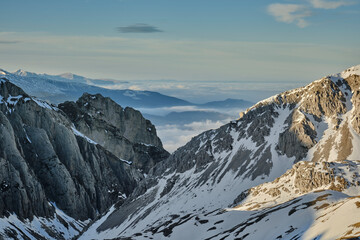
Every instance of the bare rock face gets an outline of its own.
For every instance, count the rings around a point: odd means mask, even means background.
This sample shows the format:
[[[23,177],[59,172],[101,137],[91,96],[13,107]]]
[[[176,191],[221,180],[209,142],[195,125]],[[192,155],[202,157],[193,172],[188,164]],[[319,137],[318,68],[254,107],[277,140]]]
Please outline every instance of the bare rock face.
[[[31,218],[35,214],[42,216],[50,216],[55,212],[48,204],[43,186],[37,181],[37,176],[24,159],[21,152],[18,149],[19,140],[15,138],[14,132],[9,121],[4,114],[0,110],[0,144],[1,148],[0,155],[0,180],[1,184],[0,195],[0,217],[6,216],[10,213],[13,212],[17,213],[20,218]]]
[[[277,150],[282,153],[289,157],[295,156],[297,161],[303,159],[306,155],[308,150],[316,144],[315,139],[317,135],[315,127],[311,121],[299,110],[295,109],[289,116],[285,122],[288,126],[287,130],[280,134],[279,138],[279,142],[277,146]]]
[[[109,98],[104,97],[99,94],[91,95],[86,93],[76,102],[66,102],[59,105],[59,108],[64,111],[75,125],[78,130],[120,158],[132,163],[136,168],[140,169],[145,173],[158,162],[165,159],[170,155],[167,151],[163,149],[161,141],[158,137],[154,125],[143,117],[140,112],[128,107],[124,109]]]
[[[30,218],[34,216],[51,217],[56,209],[49,202],[53,203],[67,214],[73,218],[83,220],[96,217],[114,203],[131,194],[137,184],[143,177],[138,171],[101,146],[94,143],[75,129],[66,114],[57,108],[39,100],[30,97],[19,88],[5,79],[1,79],[0,86],[0,181],[1,185],[0,194],[0,217],[6,216],[10,213],[14,213],[20,218]]]
[[[346,79],[347,87],[351,89],[353,94],[351,100],[353,104],[354,109],[353,113],[352,122],[351,121],[352,126],[357,133],[360,134],[360,89],[359,91],[360,85],[360,76],[358,75],[351,75]]]
[[[312,191],[312,190],[320,188],[335,183],[335,178],[334,169],[330,168],[330,163],[325,162],[319,163],[315,163],[303,162],[303,163],[295,165],[294,168],[295,179],[294,180],[294,186],[298,192],[303,193],[307,193]],[[319,167],[316,165],[320,165]]]

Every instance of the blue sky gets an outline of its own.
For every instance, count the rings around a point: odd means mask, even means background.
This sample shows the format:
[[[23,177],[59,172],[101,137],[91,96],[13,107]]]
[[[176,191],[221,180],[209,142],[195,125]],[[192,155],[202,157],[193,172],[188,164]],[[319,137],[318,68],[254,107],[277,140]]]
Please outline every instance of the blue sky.
[[[170,79],[189,81],[265,81],[276,84],[288,82],[304,83],[360,63],[360,0],[354,0],[278,0],[116,0],[64,0],[60,1],[44,0],[2,0],[0,19],[0,67],[12,71],[21,68],[29,71],[54,74],[72,72],[89,77],[112,78],[122,80],[143,80]]]

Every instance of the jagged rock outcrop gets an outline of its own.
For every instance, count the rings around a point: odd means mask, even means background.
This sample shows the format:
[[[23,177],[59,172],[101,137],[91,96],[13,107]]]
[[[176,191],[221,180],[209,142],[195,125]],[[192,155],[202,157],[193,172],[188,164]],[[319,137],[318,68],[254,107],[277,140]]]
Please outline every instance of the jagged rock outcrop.
[[[133,164],[136,168],[141,169],[144,173],[148,173],[149,169],[159,162],[167,158],[169,154],[163,147],[161,141],[156,134],[156,130],[153,124],[142,116],[140,112],[128,107],[124,109],[119,105],[109,98],[104,97],[99,94],[92,95],[86,93],[75,102],[66,102],[59,105],[59,108],[64,111],[75,125],[78,130],[95,141],[120,158]]]
[[[140,172],[100,145],[96,143],[75,128],[66,114],[56,107],[40,100],[29,96],[19,88],[3,77],[0,82],[0,217],[6,217],[13,213],[20,219],[31,219],[38,217],[53,218],[56,211],[55,206],[63,211],[69,216],[78,220],[92,219],[107,209],[113,204],[129,196],[143,176]],[[161,142],[157,137],[150,134],[141,135],[139,130],[137,135],[126,134],[131,138],[140,138],[144,136],[144,140],[161,146]],[[136,117],[141,117],[140,113],[129,112],[127,116],[136,124]],[[137,146],[140,150],[145,151],[141,146]],[[142,117],[139,121],[143,121],[148,124]]]

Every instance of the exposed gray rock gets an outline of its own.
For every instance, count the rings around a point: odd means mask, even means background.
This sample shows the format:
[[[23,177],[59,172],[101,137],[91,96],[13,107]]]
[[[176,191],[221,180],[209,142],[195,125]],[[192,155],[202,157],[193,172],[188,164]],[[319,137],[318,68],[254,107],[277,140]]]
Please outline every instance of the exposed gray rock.
[[[352,125],[355,131],[360,134],[360,87],[360,76],[358,75],[352,75],[347,78],[345,83],[347,88],[350,88],[353,94],[352,98],[351,99],[354,108],[352,121]]]
[[[118,157],[134,164],[134,166],[146,173],[158,162],[165,159],[170,155],[167,151],[163,149],[161,141],[158,137],[154,125],[143,117],[140,112],[128,107],[124,109],[109,98],[104,97],[99,94],[91,95],[86,93],[76,102],[66,102],[59,105],[59,108],[64,111],[75,125],[77,129],[93,140],[101,145]]]
[[[288,128],[284,132],[280,134],[279,138],[279,142],[276,148],[281,152],[279,153],[285,154],[289,157],[295,156],[296,160],[297,161],[301,160],[307,155],[307,151],[316,144],[315,139],[317,135],[315,128],[313,124],[304,114],[299,111],[301,110],[295,109],[289,116],[286,121],[286,124],[288,124]]]

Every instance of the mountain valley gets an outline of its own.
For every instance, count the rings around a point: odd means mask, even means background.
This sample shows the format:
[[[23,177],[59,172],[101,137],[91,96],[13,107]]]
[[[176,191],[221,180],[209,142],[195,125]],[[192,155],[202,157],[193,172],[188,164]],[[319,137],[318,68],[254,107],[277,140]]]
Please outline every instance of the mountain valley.
[[[203,132],[170,155],[163,147],[155,126],[138,111],[128,107],[123,108],[114,100],[100,94],[84,93],[76,102],[70,101],[55,105],[29,95],[4,75],[0,81],[0,167],[1,175],[0,210],[0,238],[25,239],[177,239],[355,239],[360,237],[360,71],[360,64],[338,74],[330,75],[315,81],[304,87],[284,92],[259,102],[240,113],[239,118],[220,127]]]

